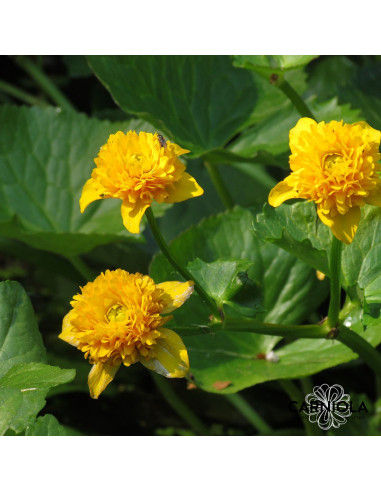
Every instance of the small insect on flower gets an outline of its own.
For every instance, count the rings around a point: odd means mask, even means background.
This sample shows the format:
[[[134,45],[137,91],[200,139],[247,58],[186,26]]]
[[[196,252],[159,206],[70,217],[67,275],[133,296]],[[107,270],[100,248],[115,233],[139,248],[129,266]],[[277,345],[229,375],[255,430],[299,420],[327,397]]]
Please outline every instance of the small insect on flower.
[[[161,134],[157,134],[158,139],[161,146],[162,147],[167,148],[167,146],[166,142],[164,138]]]
[[[333,234],[342,242],[351,243],[357,230],[361,215],[360,207],[366,204],[381,206],[380,155],[379,151],[381,132],[374,129],[363,121],[351,124],[335,121],[318,123],[310,118],[301,118],[290,132],[290,165],[292,173],[272,189],[269,195],[269,204],[277,208],[286,200],[294,198],[303,198],[316,203],[318,216],[322,222],[331,228]]]
[[[115,134],[110,135],[106,144],[101,147],[97,157],[94,161],[96,165],[92,172],[91,178],[87,181],[82,191],[80,202],[81,213],[85,210],[89,204],[97,200],[108,198],[118,198],[122,200],[121,212],[124,226],[132,233],[139,233],[141,219],[147,208],[155,201],[159,203],[174,203],[183,201],[203,194],[203,190],[192,176],[185,171],[186,167],[178,157],[189,152],[174,143],[165,140],[162,135],[143,132],[130,131],[126,134],[120,131]]]
[[[181,338],[173,331],[162,326],[173,317],[164,316],[181,306],[192,295],[194,282],[190,281],[184,282],[172,281],[156,284],[149,276],[138,273],[132,274],[120,269],[113,271],[108,270],[81,288],[81,293],[73,297],[72,308],[63,320],[62,332],[59,337],[83,352],[93,366],[89,374],[88,381],[91,397],[96,399],[112,380],[121,365],[129,366],[140,361],[145,367],[169,378],[182,378],[189,372],[189,361],[186,348]]]

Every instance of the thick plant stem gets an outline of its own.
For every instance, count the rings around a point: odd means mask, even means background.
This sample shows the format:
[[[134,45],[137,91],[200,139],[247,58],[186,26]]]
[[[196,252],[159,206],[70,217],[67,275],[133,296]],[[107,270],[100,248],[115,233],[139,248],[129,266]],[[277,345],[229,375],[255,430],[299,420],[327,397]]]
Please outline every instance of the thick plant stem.
[[[262,418],[247,402],[242,396],[237,393],[233,394],[228,394],[224,395],[230,402],[247,420],[252,426],[256,430],[261,434],[267,435],[272,433],[272,429]]]
[[[330,256],[330,298],[328,314],[328,325],[332,328],[336,328],[338,324],[341,304],[341,285],[340,281],[341,263],[342,242],[338,240],[335,236],[332,236],[332,240]]]
[[[284,78],[283,78],[274,84],[291,100],[294,105],[302,117],[308,117],[317,120],[313,114],[303,100]]]
[[[234,207],[234,202],[227,187],[224,182],[220,173],[216,165],[205,161],[205,166],[207,170],[215,188],[222,202],[227,209],[230,209]]]
[[[12,85],[0,79],[0,91],[6,93],[19,100],[28,104],[33,105],[46,106],[47,104],[43,101]]]
[[[82,276],[86,281],[91,281],[95,278],[95,274],[86,264],[80,257],[76,256],[72,257],[67,258],[70,262]]]
[[[378,377],[381,377],[381,354],[373,347],[362,337],[352,330],[348,328],[344,327],[340,327],[337,335],[337,339],[359,355],[368,366],[373,369]]]
[[[250,318],[234,318],[226,317],[224,321],[223,325],[211,325],[211,331],[223,331],[246,332],[269,335],[273,335],[292,338],[327,338],[330,332],[330,327],[323,325],[286,325],[260,322]]]
[[[74,110],[73,106],[63,93],[57,88],[45,74],[38,65],[37,65],[28,57],[24,56],[16,57],[16,61],[20,67],[24,69],[35,81],[40,87],[50,98],[54,102],[60,107],[67,110]]]
[[[283,379],[279,379],[278,381],[280,385],[290,398],[291,401],[297,402],[299,407],[305,399],[305,397],[299,389],[291,380]],[[321,435],[320,429],[317,424],[314,424],[309,421],[308,418],[302,418],[302,415],[300,415],[302,421],[307,435],[310,436],[317,436]]]
[[[219,319],[220,318],[220,314],[216,304],[208,295],[202,287],[198,283],[191,273],[184,267],[180,264],[171,252],[163,236],[162,235],[158,226],[151,207],[149,207],[145,213],[152,232],[155,239],[162,252],[171,264],[186,280],[190,280],[194,281],[195,285],[195,290],[199,295],[207,304],[211,310],[214,315]]]
[[[164,398],[167,402],[178,415],[194,430],[196,434],[203,435],[210,435],[207,429],[201,421],[193,412],[177,395],[166,378],[157,374],[151,371],[150,373],[156,385],[162,394]]]

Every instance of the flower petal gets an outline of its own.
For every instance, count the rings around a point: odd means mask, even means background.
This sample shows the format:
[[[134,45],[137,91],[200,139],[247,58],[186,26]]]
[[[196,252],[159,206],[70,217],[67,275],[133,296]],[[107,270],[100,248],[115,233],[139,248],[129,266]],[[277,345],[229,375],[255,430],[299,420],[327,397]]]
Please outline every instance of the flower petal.
[[[129,232],[136,234],[140,232],[140,223],[145,211],[151,204],[150,202],[143,202],[139,200],[135,203],[131,203],[126,200],[124,200],[121,207],[121,212],[123,220],[123,224]]]
[[[150,353],[154,356],[147,360],[141,359],[141,363],[146,367],[168,378],[178,378],[185,377],[189,370],[189,362],[187,350],[180,336],[170,329],[162,328],[158,330],[163,335],[157,339],[157,342]]]
[[[289,199],[296,198],[298,197],[298,194],[294,187],[289,186],[287,182],[288,177],[286,179],[278,183],[270,192],[268,199],[269,204],[274,207],[278,207],[280,205],[285,201]]]
[[[180,156],[187,153],[190,153],[190,150],[184,149],[178,145],[172,142],[168,141],[166,142],[169,149],[173,150],[174,153],[178,156]]]
[[[201,195],[205,192],[198,184],[194,178],[188,173],[184,172],[179,180],[173,184],[171,188],[168,188],[168,197],[163,201],[167,203],[172,203],[181,202],[190,198],[196,197]]]
[[[81,213],[83,213],[87,206],[94,201],[105,198],[101,196],[105,190],[101,189],[99,184],[94,179],[90,178],[85,184],[82,191],[81,197],[79,202],[80,204]]]
[[[311,126],[317,126],[317,122],[310,118],[300,118],[294,128],[290,130],[289,134],[290,148],[293,153],[297,151],[300,146],[300,141],[299,143],[300,137],[302,132],[306,132],[310,133],[311,129]],[[302,145],[303,149],[306,146]]]
[[[363,121],[360,121],[355,123],[351,126],[359,125],[364,131],[364,140],[366,140],[369,144],[373,144],[377,150],[380,144],[381,136],[381,132],[371,127],[367,122]]]
[[[347,244],[351,243],[357,230],[358,224],[360,220],[361,216],[361,212],[360,207],[354,207],[350,208],[346,214],[338,214],[334,216],[329,215],[325,215],[318,206],[317,212],[319,216],[323,223],[330,227],[335,237],[341,241]]]
[[[63,318],[62,332],[58,335],[59,338],[76,347],[78,346],[79,342],[74,336],[72,332],[72,326],[71,322],[73,317],[75,313],[73,309]]]
[[[375,189],[370,192],[369,196],[365,197],[364,196],[364,201],[369,204],[372,205],[381,207],[381,185],[378,185]]]
[[[99,395],[103,392],[110,382],[114,379],[115,375],[121,364],[121,362],[115,363],[111,360],[105,362],[98,362],[94,364],[89,374],[88,379],[88,384],[90,391],[90,396],[94,399],[98,399]]]
[[[182,305],[190,296],[193,292],[194,288],[194,282],[192,281],[183,282],[177,281],[170,281],[157,284],[156,287],[164,291],[159,298],[163,303],[165,307],[161,314],[165,314],[169,313],[173,311]]]

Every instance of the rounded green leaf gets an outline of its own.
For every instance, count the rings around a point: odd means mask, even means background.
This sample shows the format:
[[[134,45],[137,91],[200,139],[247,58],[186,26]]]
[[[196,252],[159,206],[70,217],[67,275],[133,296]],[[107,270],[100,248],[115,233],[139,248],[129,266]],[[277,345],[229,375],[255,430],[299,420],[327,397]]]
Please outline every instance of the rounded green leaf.
[[[89,63],[94,72],[109,91],[118,105],[128,113],[136,114],[164,132],[179,145],[192,151],[192,157],[203,154],[210,150],[223,146],[246,124],[249,119],[257,100],[257,89],[252,77],[245,71],[233,67],[230,57],[226,56],[93,56],[89,57]]]
[[[0,378],[14,366],[22,363],[39,362],[46,362],[46,354],[41,335],[38,328],[31,303],[23,288],[18,282],[10,281],[0,282]]]

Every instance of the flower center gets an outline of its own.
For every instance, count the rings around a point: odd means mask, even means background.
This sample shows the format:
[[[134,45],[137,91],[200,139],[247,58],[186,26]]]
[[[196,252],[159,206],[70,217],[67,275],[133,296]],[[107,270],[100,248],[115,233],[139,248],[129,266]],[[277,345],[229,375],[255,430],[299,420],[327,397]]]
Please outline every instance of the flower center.
[[[330,170],[338,164],[341,164],[343,161],[344,160],[342,155],[338,154],[330,154],[326,155],[324,160],[324,164],[323,164],[325,169],[329,169]]]
[[[107,317],[108,321],[117,321],[121,322],[126,321],[127,315],[127,308],[124,306],[120,306],[122,305],[115,304],[109,309],[107,313]]]

